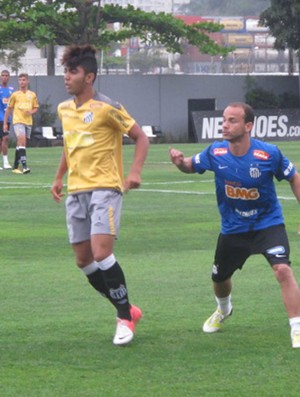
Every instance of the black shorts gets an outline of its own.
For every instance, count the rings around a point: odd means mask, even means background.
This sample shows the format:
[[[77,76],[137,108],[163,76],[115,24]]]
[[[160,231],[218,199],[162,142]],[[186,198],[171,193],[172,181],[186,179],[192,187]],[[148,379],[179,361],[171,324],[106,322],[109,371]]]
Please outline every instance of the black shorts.
[[[212,271],[212,280],[216,282],[221,282],[231,277],[237,269],[241,269],[249,256],[257,254],[263,254],[271,266],[277,264],[290,264],[289,258],[290,250],[287,234],[284,225],[277,225],[262,230],[243,233],[226,235],[220,234],[218,239]]]
[[[4,136],[8,136],[9,134],[9,132],[4,132],[3,129],[3,121],[0,121],[0,138],[1,140]],[[8,125],[8,129],[10,127],[9,123]]]

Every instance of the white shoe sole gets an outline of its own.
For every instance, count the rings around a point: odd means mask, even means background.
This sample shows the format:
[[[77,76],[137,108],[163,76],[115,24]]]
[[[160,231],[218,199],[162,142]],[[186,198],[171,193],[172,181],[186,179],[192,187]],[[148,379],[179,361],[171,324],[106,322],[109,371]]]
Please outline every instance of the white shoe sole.
[[[204,333],[214,333],[219,331],[221,327],[221,325],[225,320],[227,318],[230,316],[231,316],[233,309],[231,309],[230,313],[225,316],[220,313],[218,313],[218,315],[223,317],[219,322],[220,326],[218,327],[214,327],[211,325],[210,324],[210,319],[214,316],[216,315],[215,312],[207,319],[203,325],[202,329]]]
[[[131,329],[124,324],[118,322],[115,335],[113,340],[113,344],[119,346],[127,345],[127,344],[131,342],[134,336],[134,333],[130,330]]]

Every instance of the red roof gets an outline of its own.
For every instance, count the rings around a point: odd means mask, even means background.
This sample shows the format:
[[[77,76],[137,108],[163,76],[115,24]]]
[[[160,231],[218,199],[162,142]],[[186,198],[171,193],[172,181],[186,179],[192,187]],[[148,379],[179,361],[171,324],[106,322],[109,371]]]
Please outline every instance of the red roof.
[[[194,23],[205,22],[212,22],[213,20],[213,18],[204,18],[200,16],[188,16],[182,15],[184,16],[176,15],[176,18],[181,19],[185,24],[190,25]]]

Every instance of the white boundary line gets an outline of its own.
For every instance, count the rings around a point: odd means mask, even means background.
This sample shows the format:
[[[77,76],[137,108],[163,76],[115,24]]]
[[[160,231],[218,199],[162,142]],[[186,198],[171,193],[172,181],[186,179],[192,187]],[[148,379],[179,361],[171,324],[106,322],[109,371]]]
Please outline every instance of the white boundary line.
[[[48,184],[41,183],[27,182],[13,182],[15,181],[8,182],[0,181],[0,190],[9,189],[26,189],[31,188],[35,189],[44,188],[50,189],[52,185]]]
[[[44,189],[50,189],[52,185],[48,184],[41,184],[30,182],[14,182],[16,181],[8,182],[0,181],[0,190],[9,189],[26,189],[30,188],[37,189],[41,188]],[[168,194],[176,194],[197,195],[215,195],[215,191],[211,192],[191,191],[182,190],[158,189],[146,189],[140,188],[138,189],[134,189],[130,191],[135,192],[140,192],[144,193],[146,192]],[[168,185],[173,184],[194,183],[199,183],[199,181],[176,181],[172,182],[149,182],[143,183],[143,186],[148,185],[146,186],[153,185]],[[283,200],[296,200],[294,196],[278,196],[278,199]],[[213,180],[207,180],[201,182],[213,182]],[[66,187],[66,185],[63,186]]]
[[[142,188],[134,190],[134,191],[147,192],[164,193],[181,194],[200,195],[215,195],[215,192],[208,192],[190,191],[183,191],[169,190],[151,189],[140,189]]]
[[[148,185],[164,185],[181,184],[200,183],[212,183],[215,181],[213,180],[199,180],[201,181],[195,180],[186,180],[184,181],[160,182],[146,182],[142,183],[143,186]]]
[[[14,185],[12,186],[19,185],[38,185],[37,183],[33,182],[17,182],[13,181],[9,182],[1,182],[0,180],[0,185]]]
[[[51,185],[27,185],[25,186],[0,186],[0,190],[17,189],[50,189],[51,187]]]

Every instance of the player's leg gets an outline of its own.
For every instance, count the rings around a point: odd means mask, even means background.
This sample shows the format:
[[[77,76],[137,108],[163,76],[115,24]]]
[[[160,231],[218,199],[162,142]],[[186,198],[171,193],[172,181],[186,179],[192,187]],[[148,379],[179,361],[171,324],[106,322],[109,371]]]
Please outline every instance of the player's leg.
[[[0,154],[2,151],[2,139],[0,136]],[[1,168],[0,166],[0,170],[3,170],[2,166]]]
[[[91,218],[91,245],[94,259],[97,263],[102,272],[108,292],[110,300],[117,310],[117,326],[113,344],[122,345],[131,341],[134,335],[135,326],[142,315],[141,310],[135,306],[129,304],[128,292],[124,273],[113,252],[114,243],[118,233],[120,223],[122,203],[122,195],[116,191],[108,190],[102,191],[93,191],[89,207]]]
[[[290,265],[289,254],[290,256],[290,250],[288,238],[284,225],[277,225],[261,232],[265,234],[264,238],[265,244],[263,254],[271,265],[274,274],[280,286],[282,298],[289,320],[291,328],[291,338],[293,347],[300,348],[300,290],[292,269]]]
[[[9,136],[9,133],[3,133],[2,143],[1,145],[3,160],[3,168],[6,169],[10,169],[12,168],[10,164],[9,165],[8,156]]]
[[[19,146],[20,150],[20,161],[22,165],[23,169],[23,174],[26,174],[30,172],[30,168],[27,165],[27,156],[26,151],[27,141],[27,137],[31,135],[31,126],[25,125],[24,128],[24,134],[22,134],[22,144],[21,142]]]
[[[10,169],[12,168],[9,163],[8,158],[8,151],[9,137],[9,133],[10,125],[8,122],[8,131],[4,131],[3,128],[3,122],[0,122],[0,149],[2,153],[3,159],[3,168],[6,169]]]
[[[101,271],[98,265],[94,260],[91,248],[90,240],[89,240],[78,243],[72,245],[73,250],[75,254],[77,266],[80,268],[87,278],[90,284],[103,296],[109,299],[109,297],[105,282]]]
[[[110,235],[97,234],[91,236],[91,244],[94,258],[102,272],[106,285],[110,300],[113,303],[117,310],[117,317],[124,319],[131,320],[130,308],[125,277],[122,269],[116,259],[113,253],[114,240],[114,236]]]
[[[113,250],[115,236],[112,235],[96,234],[91,235],[91,245],[95,262],[100,268],[106,289],[106,295],[117,310],[117,324],[113,342],[116,345],[124,345],[129,343],[133,339],[136,325],[142,316],[141,310],[136,306],[130,305],[125,277],[122,269],[115,257]]]
[[[125,279],[123,272],[112,253],[113,241],[112,236],[98,235],[92,235],[93,244],[100,248],[101,255],[96,256],[96,261],[91,248],[91,242],[88,240],[80,243],[72,244],[73,249],[75,253],[77,266],[81,269],[86,276],[89,282],[101,295],[105,297],[114,305],[117,310],[117,326],[114,338],[114,344],[119,345],[124,345],[130,342],[133,338],[136,324],[142,316],[141,310],[137,307],[129,304]]]
[[[247,241],[247,237],[236,235],[224,235],[220,234],[218,239],[212,271],[213,288],[217,305],[215,312],[207,319],[203,325],[203,331],[207,333],[213,333],[219,331],[224,320],[232,314],[233,309],[231,300],[232,282],[231,278],[235,271],[239,268],[241,269],[243,265],[250,253],[247,246],[244,242]]]
[[[280,285],[281,289],[282,299],[287,312],[291,329],[291,333],[292,345],[295,348],[300,348],[300,290],[298,284],[296,280],[293,272],[289,265],[285,264],[277,264],[272,266],[272,268],[276,278]]]
[[[125,344],[131,341],[134,335],[134,329],[135,325],[141,316],[141,311],[137,307],[129,305],[125,280],[122,270],[116,261],[113,254],[114,239],[114,235],[104,235],[94,232],[99,228],[101,230],[109,228],[106,221],[106,217],[103,205],[96,205],[91,200],[93,193],[85,193],[87,194],[73,195],[68,196],[66,201],[67,217],[67,222],[69,238],[76,256],[76,262],[88,279],[91,285],[111,302],[116,307],[118,316],[124,319],[125,326],[123,322],[117,322],[117,329],[114,341],[115,344]],[[99,203],[104,203],[108,201],[107,195],[112,194],[104,191],[99,191],[95,201],[97,202],[100,194],[102,198]],[[91,218],[88,214],[92,214],[94,225],[91,225]],[[99,224],[99,219],[103,220],[105,224]],[[122,294],[124,302],[120,302]],[[121,339],[117,340],[119,335],[121,335]],[[114,225],[113,216],[111,221]],[[129,316],[130,320],[126,320]]]
[[[277,280],[280,284],[283,302],[285,306],[289,318],[296,317],[300,317],[300,292],[299,287],[295,278],[292,270],[290,266],[286,264],[277,264],[272,266],[272,269]]]
[[[218,308],[223,314],[224,316],[228,316],[231,313],[232,309],[231,296],[232,286],[232,282],[230,277],[226,280],[221,282],[217,282],[213,281],[213,287],[217,304]]]
[[[16,137],[17,142],[16,143],[15,156],[13,168],[12,172],[15,173],[22,173],[22,172],[19,168],[19,166],[21,162],[21,157],[25,155],[25,159],[26,157],[26,151],[24,154],[26,141],[25,130],[25,126],[22,124],[14,124],[13,127]]]
[[[233,306],[232,308],[231,295],[232,285],[231,278],[221,282],[217,282],[213,281],[213,286],[217,308],[213,314],[205,321],[202,328],[205,333],[213,333],[219,331],[224,320],[232,314]]]
[[[4,135],[3,126],[3,121],[0,121],[0,155],[2,152],[2,143]],[[0,167],[0,170],[2,170],[2,167]]]
[[[77,265],[85,275],[90,283],[99,293],[108,298],[108,295],[102,273],[94,259],[91,247],[90,236],[90,232],[91,224],[88,215],[87,205],[89,201],[89,197],[92,194],[84,194],[80,195],[69,195],[66,200],[65,204],[66,208],[66,220],[68,233],[70,242],[74,251]]]

